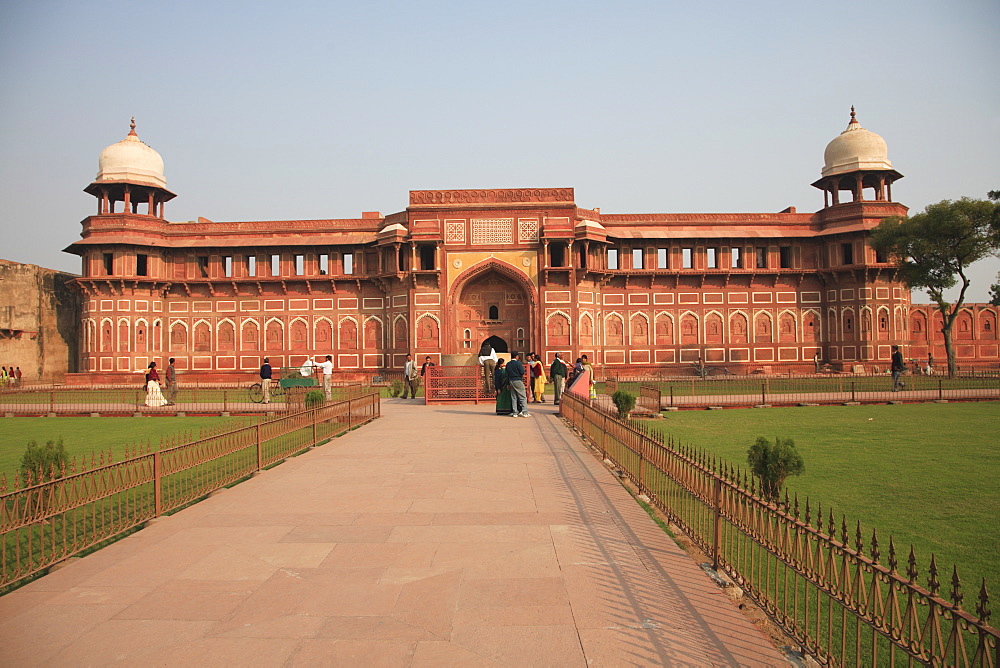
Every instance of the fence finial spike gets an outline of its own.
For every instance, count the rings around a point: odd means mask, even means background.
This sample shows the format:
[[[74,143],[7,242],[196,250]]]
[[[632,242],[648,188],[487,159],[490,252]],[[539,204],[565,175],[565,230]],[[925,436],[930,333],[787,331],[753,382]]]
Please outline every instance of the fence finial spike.
[[[984,576],[978,598],[978,602],[976,608],[976,612],[980,620],[985,624],[988,622],[991,615],[991,611],[989,608],[989,595],[986,582],[986,578]]]
[[[929,570],[928,589],[932,595],[937,595],[940,589],[940,583],[938,579],[938,572],[935,555],[932,552]]]
[[[914,583],[919,574],[917,568],[913,545],[911,544],[908,558],[907,577],[910,583]]]
[[[871,541],[870,554],[872,559],[875,563],[879,563],[880,553],[878,545],[878,542],[876,530],[873,526],[872,533]]]
[[[863,554],[863,550],[864,546],[861,528],[860,520],[857,521],[856,530],[855,541],[856,549],[859,554]]]
[[[889,542],[889,546],[888,565],[891,571],[894,575],[897,571],[898,564],[893,538],[890,533]]]
[[[961,591],[961,582],[957,570],[957,565],[953,565],[953,573],[951,581],[952,588],[951,589],[951,598],[952,602],[956,607],[960,608],[965,595]]]
[[[809,497],[806,497],[805,502],[805,512],[804,521],[807,526],[811,526],[811,515],[810,502]]]

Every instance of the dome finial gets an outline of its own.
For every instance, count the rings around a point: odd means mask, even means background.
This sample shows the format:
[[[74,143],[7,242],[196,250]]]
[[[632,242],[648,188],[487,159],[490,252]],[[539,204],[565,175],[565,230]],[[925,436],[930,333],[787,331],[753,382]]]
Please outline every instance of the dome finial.
[[[137,136],[137,134],[135,130],[136,125],[134,116],[132,116],[131,119],[129,136]]]
[[[856,118],[855,106],[853,104],[851,107],[851,111],[850,115],[852,120],[855,120]]]

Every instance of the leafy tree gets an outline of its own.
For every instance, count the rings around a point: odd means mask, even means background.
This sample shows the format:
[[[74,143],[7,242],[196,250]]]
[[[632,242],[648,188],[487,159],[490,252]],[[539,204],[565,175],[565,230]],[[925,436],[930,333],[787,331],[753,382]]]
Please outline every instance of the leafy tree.
[[[990,286],[990,304],[996,306],[1000,306],[1000,273],[998,273],[997,278],[997,282]]]
[[[635,408],[636,402],[636,395],[622,390],[618,390],[612,394],[611,398],[617,409],[619,418],[626,419],[631,411]]]
[[[747,461],[753,474],[760,480],[762,493],[765,498],[772,500],[777,500],[782,486],[787,478],[792,475],[799,475],[804,472],[804,463],[801,456],[796,449],[794,441],[790,439],[781,440],[777,437],[773,444],[765,437],[760,436],[747,452]]]
[[[987,256],[1000,245],[1000,235],[997,228],[997,205],[989,201],[964,198],[956,201],[946,200],[927,206],[924,212],[908,217],[889,216],[872,230],[871,246],[898,259],[899,279],[910,288],[924,289],[942,315],[949,376],[954,376],[956,370],[955,353],[952,338],[952,329],[963,304],[970,282],[966,272],[971,264]],[[952,304],[945,299],[944,292],[960,281],[960,290],[957,300]]]

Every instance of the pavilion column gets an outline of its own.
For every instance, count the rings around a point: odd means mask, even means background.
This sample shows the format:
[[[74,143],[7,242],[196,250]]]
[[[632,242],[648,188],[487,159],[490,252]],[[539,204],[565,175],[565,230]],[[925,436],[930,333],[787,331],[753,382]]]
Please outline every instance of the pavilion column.
[[[862,174],[856,174],[855,177],[855,201],[863,201],[863,195]]]
[[[131,209],[131,194],[130,189],[127,184],[124,189],[124,213],[129,213]]]

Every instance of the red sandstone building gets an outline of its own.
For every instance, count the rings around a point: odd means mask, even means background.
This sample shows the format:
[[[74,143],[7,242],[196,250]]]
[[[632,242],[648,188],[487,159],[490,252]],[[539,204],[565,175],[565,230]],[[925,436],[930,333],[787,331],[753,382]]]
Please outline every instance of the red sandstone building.
[[[888,215],[905,215],[907,208],[892,200],[892,184],[902,176],[891,166],[883,138],[861,127],[853,113],[847,129],[827,145],[821,178],[812,184],[824,193],[824,207],[815,213],[671,214],[611,214],[578,206],[572,188],[411,191],[407,209],[387,215],[372,211],[350,219],[226,222],[167,222],[163,208],[175,195],[166,188],[161,157],[139,139],[134,130],[101,153],[97,178],[85,190],[97,198],[97,213],[83,220],[82,238],[66,250],[83,258],[82,275],[75,283],[82,296],[80,371],[103,376],[143,369],[149,361],[175,357],[178,368],[208,374],[256,370],[267,355],[273,366],[300,365],[306,358],[332,354],[337,370],[368,373],[401,366],[407,351],[445,363],[464,363],[489,338],[498,350],[532,350],[574,358],[584,352],[605,369],[685,367],[699,359],[740,374],[762,369],[812,370],[815,356],[837,368],[888,365],[891,343],[905,344],[908,357],[945,356],[932,308],[911,306],[908,291],[896,280],[894,268],[868,245],[869,231]],[[996,309],[976,304],[964,312],[955,330],[960,361],[997,361]]]

